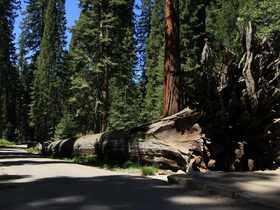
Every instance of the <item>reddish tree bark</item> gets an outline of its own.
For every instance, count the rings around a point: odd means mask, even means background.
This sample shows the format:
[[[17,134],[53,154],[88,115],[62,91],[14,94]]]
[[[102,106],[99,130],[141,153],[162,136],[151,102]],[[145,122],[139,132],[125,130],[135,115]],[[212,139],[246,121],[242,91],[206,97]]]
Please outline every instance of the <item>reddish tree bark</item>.
[[[165,0],[165,50],[164,73],[164,116],[168,116],[176,113],[180,111],[181,107],[180,106],[180,89],[179,91],[180,83],[179,75],[180,67],[180,63],[179,40],[179,22],[177,6],[178,6],[178,0]]]

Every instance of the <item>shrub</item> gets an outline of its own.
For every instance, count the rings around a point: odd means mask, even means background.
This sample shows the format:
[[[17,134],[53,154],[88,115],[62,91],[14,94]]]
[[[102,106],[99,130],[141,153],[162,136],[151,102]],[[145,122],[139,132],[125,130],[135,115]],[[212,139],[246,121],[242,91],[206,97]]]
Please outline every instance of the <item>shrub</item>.
[[[125,168],[137,168],[142,167],[140,165],[136,163],[129,160],[130,161],[125,162],[122,167]]]
[[[6,147],[14,145],[14,143],[9,141],[5,139],[0,139],[0,146],[2,147]]]
[[[142,175],[147,176],[155,175],[158,170],[156,167],[152,166],[143,166],[142,169]]]
[[[73,116],[69,114],[66,114],[61,120],[59,124],[56,126],[55,131],[55,136],[54,134],[55,139],[66,139],[75,136],[77,130],[77,126]]]
[[[28,152],[32,154],[40,154],[42,151],[42,149],[37,146],[34,146],[29,148],[28,147],[27,152]]]
[[[81,164],[89,165],[93,165],[97,164],[97,161],[96,156],[92,155],[88,155],[86,156],[74,156],[72,160],[74,163]]]

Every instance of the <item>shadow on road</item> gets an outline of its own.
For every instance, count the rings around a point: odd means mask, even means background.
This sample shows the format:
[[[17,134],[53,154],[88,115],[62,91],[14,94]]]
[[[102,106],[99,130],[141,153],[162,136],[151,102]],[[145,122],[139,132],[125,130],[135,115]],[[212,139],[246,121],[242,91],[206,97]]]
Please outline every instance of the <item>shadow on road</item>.
[[[34,165],[51,164],[59,164],[63,163],[66,164],[71,162],[57,160],[53,161],[48,161],[42,160],[44,161],[36,160],[37,161],[29,160],[16,160],[14,161],[2,161],[0,162],[0,166],[4,166],[6,167],[11,166],[28,165]]]
[[[26,178],[31,176],[27,175],[9,175],[3,174],[5,175],[0,175],[0,181],[7,181],[12,180]]]
[[[48,160],[39,159],[42,157],[39,155],[31,154],[20,149],[18,150],[14,148],[1,148],[0,153],[0,167],[3,166],[7,167],[10,166],[29,165],[34,165],[49,164],[68,163],[70,161],[56,160],[51,161],[53,160],[46,161]]]
[[[78,178],[60,177],[43,179],[28,183],[17,183],[16,188],[9,190],[0,192],[1,201],[0,202],[0,210],[42,210],[46,209],[50,210],[54,209],[59,210],[148,210],[189,210],[187,209],[202,210],[247,209],[249,208],[242,208],[242,203],[231,200],[219,200],[217,198],[205,195],[201,192],[192,192],[187,189],[173,185],[173,186],[159,180],[154,180],[141,177],[123,176],[102,176],[90,178]],[[255,206],[249,209],[262,209]]]
[[[16,187],[14,183],[7,183],[7,181],[10,181],[20,179],[27,178],[31,176],[29,175],[20,175],[2,174],[4,175],[0,175],[0,191],[3,190],[9,189],[15,187]]]
[[[67,177],[67,170],[64,176],[52,177],[40,179],[23,183],[9,183],[8,180],[26,178],[26,176],[21,177],[16,175],[11,175],[11,177],[3,177],[3,181],[0,182],[0,210],[246,210],[250,209],[255,210],[269,209],[269,208],[238,200],[218,197],[215,195],[210,196],[203,190],[199,191],[181,186],[174,185],[170,185],[163,181],[144,177],[120,175],[103,175],[92,174],[92,177]],[[38,165],[53,164],[65,162],[53,160],[36,159],[24,159],[0,160],[0,166],[11,166],[27,164]],[[248,180],[239,178],[243,175],[236,175],[235,182],[246,181],[253,181],[259,179],[273,179],[274,175],[269,174],[266,176],[252,177]],[[0,150],[0,157],[6,158],[9,153],[12,157],[21,154],[14,151],[4,150]],[[280,189],[274,194],[280,196]],[[28,174],[29,167],[24,168]],[[72,168],[77,171],[77,166]],[[27,153],[22,153],[30,157]],[[98,173],[103,173],[99,170]]]
[[[21,149],[10,148],[6,147],[2,147],[2,149],[0,146],[0,159],[5,159],[22,158],[30,158],[41,157],[38,155],[36,155],[28,153]]]

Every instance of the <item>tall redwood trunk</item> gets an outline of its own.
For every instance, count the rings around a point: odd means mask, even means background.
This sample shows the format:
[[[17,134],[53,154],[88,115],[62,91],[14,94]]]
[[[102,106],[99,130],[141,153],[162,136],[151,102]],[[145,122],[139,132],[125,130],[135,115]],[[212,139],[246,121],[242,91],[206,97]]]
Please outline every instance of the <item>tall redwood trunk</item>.
[[[179,77],[180,67],[180,63],[179,40],[179,29],[178,0],[165,0],[165,50],[164,73],[164,116],[168,116],[176,113],[181,110],[180,103],[180,81]]]

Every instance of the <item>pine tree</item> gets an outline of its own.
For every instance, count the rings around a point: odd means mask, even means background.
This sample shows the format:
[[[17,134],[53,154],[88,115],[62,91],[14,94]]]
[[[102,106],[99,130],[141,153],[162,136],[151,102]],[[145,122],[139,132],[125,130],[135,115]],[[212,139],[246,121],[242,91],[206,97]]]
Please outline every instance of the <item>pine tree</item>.
[[[137,123],[140,119],[139,113],[138,111],[140,107],[139,105],[141,100],[137,81],[138,77],[137,73],[133,71],[134,69],[134,64],[136,59],[135,54],[135,49],[133,37],[134,26],[133,25],[133,9],[134,1],[130,0],[121,0],[118,4],[114,3],[112,11],[117,20],[118,24],[115,29],[117,36],[114,37],[116,43],[121,43],[118,45],[114,45],[116,46],[112,55],[112,59],[117,65],[112,70],[112,75],[110,81],[109,91],[110,95],[110,108],[108,120],[109,124],[109,129],[123,128],[131,126]]]
[[[18,117],[19,123],[18,127],[19,133],[19,139],[23,141],[25,141],[32,140],[33,136],[32,133],[32,129],[29,124],[29,117],[30,111],[31,97],[33,78],[33,72],[34,66],[32,62],[28,64],[27,57],[26,59],[27,52],[25,48],[22,46],[24,46],[23,39],[20,39],[19,45],[20,51],[19,49],[18,64],[19,75],[20,85],[20,89],[19,93],[20,97],[19,102],[19,119]]]
[[[164,46],[164,2],[160,0],[156,0],[151,6],[151,11],[150,26],[149,35],[146,44],[146,59],[145,74],[147,78],[146,89],[144,113],[146,120],[157,119],[162,115],[163,109],[163,80]]]
[[[128,111],[127,109],[129,101],[127,97],[130,95],[133,73],[134,58],[132,16],[133,1],[129,0],[123,0],[115,1],[111,0],[103,1],[88,1],[84,0],[80,2],[82,12],[79,20],[73,31],[73,38],[70,51],[70,55],[73,59],[72,65],[73,71],[71,91],[71,96],[69,100],[69,108],[77,122],[84,125],[79,132],[101,132],[109,128],[115,128],[125,124],[128,118],[123,113]]]
[[[111,39],[105,34],[106,30],[104,24],[105,15],[110,18],[109,14],[105,10],[108,6],[108,1],[90,1],[84,0],[79,2],[82,10],[80,18],[77,24],[73,29],[73,37],[69,55],[74,59],[71,64],[73,71],[73,75],[71,79],[71,96],[69,100],[69,104],[72,114],[76,119],[78,123],[84,125],[80,128],[80,132],[86,133],[91,131],[98,132],[103,131],[107,120],[106,118],[108,111],[107,103],[108,85],[107,64],[111,63],[106,52],[103,50],[106,45],[110,46]]]
[[[181,17],[180,24],[180,35],[181,51],[181,55],[182,67],[184,71],[190,71],[191,69],[195,69],[198,64],[199,66],[202,50],[205,43],[204,39],[206,34],[206,11],[207,1],[201,0],[188,0],[181,4],[180,7],[181,12],[180,17]]]
[[[232,49],[237,48],[237,44],[240,44],[235,40],[237,40],[239,33],[239,31],[237,21],[239,13],[240,4],[240,0],[218,0],[210,2],[210,3],[207,9],[207,17],[206,21],[207,27],[207,32],[211,35],[209,36],[213,36],[212,41],[220,42],[223,45],[228,48]]]
[[[206,33],[206,9],[209,1],[199,0],[188,0],[186,1],[180,1],[180,49],[181,71],[182,74],[180,75],[181,81],[181,102],[183,107],[190,106],[197,106],[200,97],[203,97],[199,91],[201,84],[202,75],[202,71],[200,63],[201,55],[205,43]]]
[[[280,30],[280,16],[279,12],[280,8],[280,2],[277,0],[263,0],[259,1],[255,0],[240,0],[240,14],[238,19],[238,23],[241,27],[249,21],[253,22],[257,27],[257,35],[261,38],[263,38],[271,35],[275,32]]]
[[[13,32],[13,27],[15,16],[15,12],[19,5],[19,2],[16,0],[4,0],[0,2],[0,40],[0,67],[1,65],[0,74],[0,138],[3,137],[10,139],[15,139],[17,123],[17,104],[18,78],[18,74],[17,70],[15,66],[16,62]]]
[[[38,56],[40,52],[40,48],[44,30],[44,20],[47,4],[47,0],[29,0],[25,2],[26,4],[26,8],[22,15],[24,16],[20,26],[21,28],[21,32],[19,42],[19,56],[18,61],[19,75],[21,83],[20,93],[21,97],[20,98],[19,128],[20,135],[22,140],[33,140],[33,130],[30,124],[30,118],[29,116],[31,111],[30,109],[32,101],[31,94],[32,93],[33,77],[34,72],[36,69],[36,63]]]
[[[22,15],[24,16],[23,20],[21,23],[21,31],[20,44],[21,42],[20,48],[26,52],[20,56],[23,56],[27,59],[34,63],[40,51],[41,41],[43,36],[44,30],[44,26],[46,9],[47,9],[48,0],[28,0],[24,3],[26,3],[26,8]]]
[[[56,0],[49,0],[45,16],[44,32],[40,48],[40,52],[37,63],[37,67],[34,73],[34,77],[32,97],[32,111],[31,109],[32,124],[34,128],[35,135],[35,139],[42,141],[48,140],[53,136],[55,127],[58,123],[62,115],[62,105],[61,98],[62,94],[60,85],[62,80],[60,72],[61,72],[63,65],[65,38],[64,0],[54,1]]]

